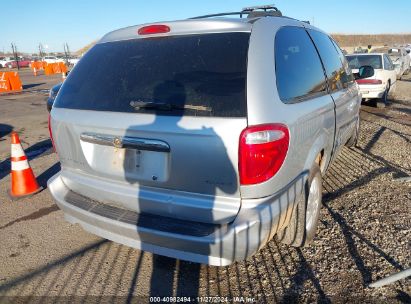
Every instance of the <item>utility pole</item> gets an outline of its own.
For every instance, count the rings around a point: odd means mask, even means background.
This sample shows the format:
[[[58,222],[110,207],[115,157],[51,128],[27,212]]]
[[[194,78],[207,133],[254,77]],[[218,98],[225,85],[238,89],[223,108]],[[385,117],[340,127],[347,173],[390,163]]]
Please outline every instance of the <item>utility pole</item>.
[[[40,58],[43,58],[45,55],[44,51],[44,47],[43,47],[42,43],[39,43],[39,47],[38,45],[39,50],[39,54]]]
[[[66,42],[63,46],[65,55],[66,63],[68,66],[69,64],[69,58],[70,54],[69,47],[67,43]]]
[[[15,44],[16,43],[11,43],[12,52],[13,52],[16,62],[17,68],[19,71],[19,64],[18,57],[17,48]]]

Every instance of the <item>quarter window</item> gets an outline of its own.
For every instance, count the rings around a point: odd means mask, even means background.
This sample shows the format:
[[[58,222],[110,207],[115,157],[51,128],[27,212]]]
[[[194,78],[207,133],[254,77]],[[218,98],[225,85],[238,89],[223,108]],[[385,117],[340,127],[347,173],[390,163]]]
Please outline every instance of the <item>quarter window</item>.
[[[350,78],[347,74],[346,70],[343,66],[338,53],[337,53],[336,49],[328,35],[322,33],[314,30],[309,29],[308,31],[313,40],[313,41],[317,48],[325,68],[326,73],[328,80],[329,88],[331,92],[337,91],[343,89]]]
[[[383,56],[384,58],[384,69],[387,70],[391,70],[395,69],[393,67],[393,65],[389,57],[385,55]]]
[[[304,29],[297,27],[284,27],[277,32],[275,40],[275,60],[277,87],[279,95],[282,101],[287,102],[294,102],[300,100],[307,99],[315,95],[324,94],[326,91],[326,86],[324,72],[319,57],[311,40]]]

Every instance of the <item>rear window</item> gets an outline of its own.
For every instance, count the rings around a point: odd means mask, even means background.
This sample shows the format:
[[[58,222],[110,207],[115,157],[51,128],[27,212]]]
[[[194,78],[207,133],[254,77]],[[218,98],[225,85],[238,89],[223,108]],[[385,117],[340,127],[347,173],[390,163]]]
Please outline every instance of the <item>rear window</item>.
[[[382,62],[381,55],[357,55],[359,56],[354,55],[345,56],[347,57],[348,62],[351,69],[358,69],[362,66],[371,66],[375,69],[382,69]]]
[[[197,116],[242,117],[246,116],[246,71],[249,33],[220,33],[210,34],[149,38],[103,43],[93,47],[76,66],[63,85],[54,106],[58,108],[139,113],[147,113],[160,112],[165,115],[182,115]]]

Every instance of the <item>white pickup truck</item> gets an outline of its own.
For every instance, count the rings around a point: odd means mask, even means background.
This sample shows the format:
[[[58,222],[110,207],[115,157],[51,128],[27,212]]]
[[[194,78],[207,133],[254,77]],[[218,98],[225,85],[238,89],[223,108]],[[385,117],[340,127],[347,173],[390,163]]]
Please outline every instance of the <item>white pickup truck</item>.
[[[42,58],[42,61],[49,63],[54,63],[61,62],[65,61],[62,59],[60,59],[54,56],[46,56]]]

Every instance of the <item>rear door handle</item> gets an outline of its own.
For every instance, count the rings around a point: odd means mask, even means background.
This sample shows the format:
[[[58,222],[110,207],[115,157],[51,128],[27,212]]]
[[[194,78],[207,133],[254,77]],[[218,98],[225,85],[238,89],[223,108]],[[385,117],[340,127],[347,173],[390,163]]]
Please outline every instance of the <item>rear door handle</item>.
[[[80,135],[80,139],[85,142],[102,145],[111,146],[118,148],[127,148],[131,149],[151,151],[160,152],[170,152],[170,146],[166,142],[159,140],[155,140],[151,139],[141,138],[125,136],[117,136],[101,134],[91,133],[83,133]]]

